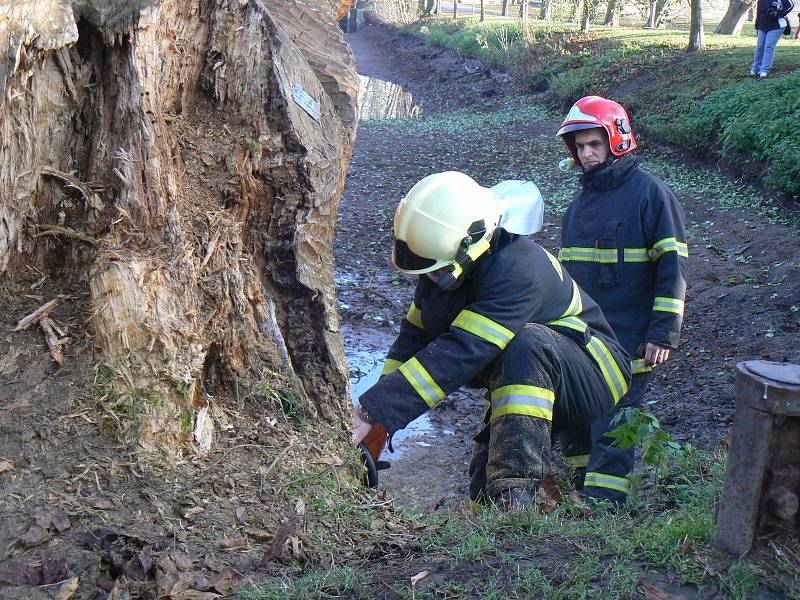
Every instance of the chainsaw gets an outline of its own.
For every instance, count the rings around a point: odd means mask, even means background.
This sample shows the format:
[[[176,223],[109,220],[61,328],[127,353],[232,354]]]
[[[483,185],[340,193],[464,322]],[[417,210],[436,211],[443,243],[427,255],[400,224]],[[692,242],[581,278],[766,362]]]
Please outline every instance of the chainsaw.
[[[371,430],[364,439],[358,446],[363,467],[361,480],[364,485],[370,488],[376,488],[378,485],[378,471],[387,469],[391,466],[389,462],[380,460],[380,456],[386,445],[388,435],[384,427],[380,423],[372,426]]]

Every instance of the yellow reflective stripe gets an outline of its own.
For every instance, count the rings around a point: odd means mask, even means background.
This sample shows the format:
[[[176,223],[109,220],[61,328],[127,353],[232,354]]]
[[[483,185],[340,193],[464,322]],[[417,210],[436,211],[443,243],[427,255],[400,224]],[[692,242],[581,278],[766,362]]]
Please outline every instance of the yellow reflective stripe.
[[[550,261],[554,268],[557,272],[560,279],[561,279],[562,283],[564,279],[563,274],[563,269],[561,265],[558,260],[551,253],[546,250],[544,250],[547,257]]]
[[[560,326],[565,327],[582,332],[585,332],[587,328],[587,324],[581,319],[577,317],[566,317],[545,323],[550,326]]]
[[[587,472],[585,477],[584,484],[585,487],[600,487],[622,492],[624,493],[628,493],[630,488],[630,481],[626,478],[601,473],[591,472]]]
[[[573,279],[573,290],[570,304],[567,309],[559,318],[578,315],[582,313],[583,309],[580,290],[576,282]]]
[[[398,368],[416,391],[429,407],[435,406],[445,395],[445,394],[422,365],[416,358],[412,358]]]
[[[615,404],[624,396],[628,388],[626,381],[613,357],[604,343],[599,338],[592,336],[586,347],[597,363],[610,390]]]
[[[618,262],[618,253],[616,248],[598,248],[576,247],[568,247],[566,248],[561,248],[559,252],[559,260],[564,261],[596,262],[603,263],[614,263]]]
[[[396,371],[403,363],[400,361],[395,359],[387,358],[385,361],[381,374],[382,375],[387,375],[392,373]]]
[[[646,362],[645,359],[635,359],[631,361],[631,365],[632,375],[653,371],[653,367]]]
[[[421,318],[422,314],[420,309],[412,302],[408,310],[407,314],[405,318],[413,325],[420,329],[424,329]]]
[[[463,309],[452,323],[452,326],[465,330],[489,342],[498,346],[501,350],[504,349],[514,336],[514,332],[484,316],[469,310]]]
[[[664,297],[655,297],[654,301],[653,310],[658,311],[669,312],[681,315],[684,313],[684,301],[676,298]]]
[[[553,414],[553,405],[555,398],[554,392],[545,388],[520,384],[503,386],[491,391],[491,403],[492,409],[491,420],[511,414],[531,416],[548,420],[552,420]]]
[[[649,250],[646,248],[624,248],[624,262],[650,262],[651,258],[650,257]]]
[[[587,453],[582,455],[574,455],[564,456],[564,460],[566,465],[574,469],[581,468],[585,468],[588,466],[589,456]]]
[[[675,237],[668,237],[656,242],[653,247],[649,252],[651,260],[657,260],[665,253],[671,251],[676,251],[680,257],[688,258],[688,247],[686,243],[678,241]]]

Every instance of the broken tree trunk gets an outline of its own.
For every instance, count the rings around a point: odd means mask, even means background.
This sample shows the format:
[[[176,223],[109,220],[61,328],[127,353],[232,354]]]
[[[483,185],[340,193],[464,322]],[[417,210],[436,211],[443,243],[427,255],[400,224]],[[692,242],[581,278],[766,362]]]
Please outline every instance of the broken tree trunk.
[[[92,334],[108,389],[142,399],[136,415],[136,439],[144,448],[179,448],[207,394],[264,377],[287,382],[308,416],[344,424],[349,407],[347,377],[335,303],[331,258],[334,223],[355,136],[358,82],[352,57],[326,0],[297,4],[275,0],[212,0],[200,3],[183,0],[26,0],[0,8],[0,276],[7,281],[22,280],[30,264],[66,286],[81,285],[90,292]]]

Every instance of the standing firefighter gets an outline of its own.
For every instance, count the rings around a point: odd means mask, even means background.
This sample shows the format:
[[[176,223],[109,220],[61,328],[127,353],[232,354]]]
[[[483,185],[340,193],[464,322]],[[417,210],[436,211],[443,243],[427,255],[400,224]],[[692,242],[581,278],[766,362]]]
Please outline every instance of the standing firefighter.
[[[628,389],[630,375],[629,358],[619,344],[597,305],[579,288],[554,257],[524,234],[533,232],[513,225],[521,221],[501,212],[497,188],[485,189],[463,173],[449,172],[432,175],[418,182],[400,203],[395,214],[393,263],[402,272],[419,275],[415,296],[387,358],[382,378],[360,398],[354,413],[353,443],[378,436],[370,451],[376,459],[386,438],[440,402],[448,394],[466,384],[489,388],[484,427],[477,437],[470,469],[470,497],[477,501],[491,500],[506,507],[529,505],[547,471],[551,429],[586,427],[609,412]]]
[[[672,191],[659,179],[638,169],[639,160],[628,154],[638,146],[625,110],[616,102],[591,95],[580,100],[572,107],[558,132],[583,173],[581,178],[582,190],[569,206],[563,220],[560,260],[578,283],[599,305],[622,345],[633,358],[631,390],[616,407],[615,414],[625,407],[639,407],[652,376],[652,367],[668,360],[671,350],[677,348],[684,309],[686,263],[688,255],[684,231],[684,213]],[[628,476],[634,465],[633,447],[626,450],[611,446],[613,440],[603,435],[613,427],[611,414],[594,424],[590,430],[571,430],[563,433],[561,439],[566,461],[576,469],[576,483],[585,485],[587,496],[625,503],[629,486]]]

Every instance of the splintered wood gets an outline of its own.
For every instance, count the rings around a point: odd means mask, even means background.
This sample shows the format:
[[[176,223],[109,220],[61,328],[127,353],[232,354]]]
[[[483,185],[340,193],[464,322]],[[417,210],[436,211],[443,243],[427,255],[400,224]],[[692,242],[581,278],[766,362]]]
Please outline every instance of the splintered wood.
[[[50,312],[60,304],[62,298],[56,298],[43,305],[19,321],[14,331],[16,332],[28,329],[32,326],[38,324],[43,330],[48,348],[54,361],[62,366],[64,359],[61,347],[71,342],[71,338],[66,337],[66,332],[59,327],[49,316]]]

